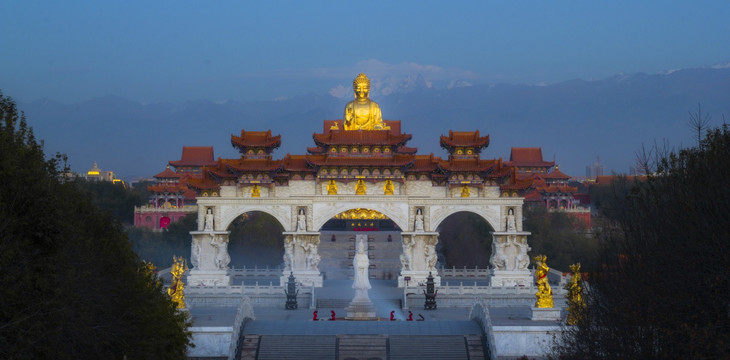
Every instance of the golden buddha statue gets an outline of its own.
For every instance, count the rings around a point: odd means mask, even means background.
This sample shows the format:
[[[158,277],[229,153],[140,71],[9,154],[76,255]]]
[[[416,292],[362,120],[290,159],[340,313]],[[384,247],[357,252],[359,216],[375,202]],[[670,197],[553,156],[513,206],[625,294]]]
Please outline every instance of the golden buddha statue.
[[[390,127],[383,122],[381,110],[377,103],[369,99],[370,84],[370,80],[365,74],[361,73],[354,79],[353,84],[355,99],[346,105],[343,118],[343,126],[344,130],[390,130]]]
[[[328,195],[336,195],[337,193],[337,185],[335,181],[336,180],[330,180],[327,186],[327,189]]]
[[[359,179],[356,185],[356,195],[366,195],[366,185],[364,181]]]
[[[394,193],[394,186],[392,181],[387,179],[384,185],[384,195],[393,195]]]
[[[470,190],[468,186],[467,185],[463,185],[461,189],[461,197],[466,198],[466,197],[470,197]]]

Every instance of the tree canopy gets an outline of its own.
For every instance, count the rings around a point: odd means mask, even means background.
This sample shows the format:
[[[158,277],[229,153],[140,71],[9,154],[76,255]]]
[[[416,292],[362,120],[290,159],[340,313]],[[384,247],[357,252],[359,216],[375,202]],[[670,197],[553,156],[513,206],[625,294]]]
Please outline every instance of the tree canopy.
[[[67,170],[64,156],[58,155],[46,160],[41,142],[36,139],[23,114],[19,113],[13,100],[0,94],[0,241],[0,359],[66,358],[70,359],[133,358],[183,359],[190,340],[188,315],[177,311],[162,289],[162,285],[133,252],[120,224],[109,213],[100,211],[73,181],[64,181],[61,175]]]
[[[711,129],[696,147],[672,152],[654,162],[658,165],[645,182],[630,182],[625,179],[613,183],[601,209],[604,219],[601,234],[600,266],[590,277],[590,290],[586,296],[587,306],[577,326],[568,328],[555,350],[555,357],[565,359],[639,359],[656,358],[709,359],[730,357],[730,267],[726,258],[730,252],[730,188],[727,184],[730,174],[730,128],[725,124],[721,128]]]

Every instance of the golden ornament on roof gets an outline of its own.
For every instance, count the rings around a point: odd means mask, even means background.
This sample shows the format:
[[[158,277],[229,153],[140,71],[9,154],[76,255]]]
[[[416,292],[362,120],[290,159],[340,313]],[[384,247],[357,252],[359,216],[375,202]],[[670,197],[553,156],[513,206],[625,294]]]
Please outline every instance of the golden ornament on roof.
[[[388,219],[385,215],[377,211],[369,209],[360,208],[356,208],[341,213],[334,216],[335,219],[370,220],[379,219]]]
[[[370,84],[370,80],[365,74],[361,73],[353,80],[353,87],[355,98],[356,99],[346,104],[343,119],[343,126],[344,130],[390,130],[390,127],[383,122],[381,110],[377,103],[369,99]]]

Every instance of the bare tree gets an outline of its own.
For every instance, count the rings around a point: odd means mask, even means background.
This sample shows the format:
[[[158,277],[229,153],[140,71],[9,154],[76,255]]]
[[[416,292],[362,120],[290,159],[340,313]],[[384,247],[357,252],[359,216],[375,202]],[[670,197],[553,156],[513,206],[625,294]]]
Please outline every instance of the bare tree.
[[[688,126],[695,132],[694,137],[697,142],[701,150],[702,146],[701,141],[703,138],[703,132],[707,129],[707,125],[708,125],[711,118],[711,115],[707,113],[702,114],[701,108],[701,104],[698,102],[698,110],[696,114],[689,112]]]

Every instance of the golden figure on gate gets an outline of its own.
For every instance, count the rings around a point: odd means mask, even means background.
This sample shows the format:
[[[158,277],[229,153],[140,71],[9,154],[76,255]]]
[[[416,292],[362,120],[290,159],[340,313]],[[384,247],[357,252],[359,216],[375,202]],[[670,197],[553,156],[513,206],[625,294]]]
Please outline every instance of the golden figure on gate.
[[[383,122],[381,110],[377,103],[369,99],[370,84],[370,80],[365,74],[361,73],[354,79],[353,84],[355,99],[346,105],[343,118],[343,126],[344,130],[390,130],[390,127]]]
[[[393,195],[394,193],[394,186],[392,180],[386,180],[385,184],[384,185],[384,195]]]
[[[364,181],[359,179],[356,185],[356,195],[366,195],[366,185]]]
[[[327,186],[327,189],[328,195],[336,195],[337,193],[337,185],[335,181],[336,180],[330,180]]]
[[[467,185],[463,185],[461,189],[461,197],[470,197],[470,190],[468,186]]]

